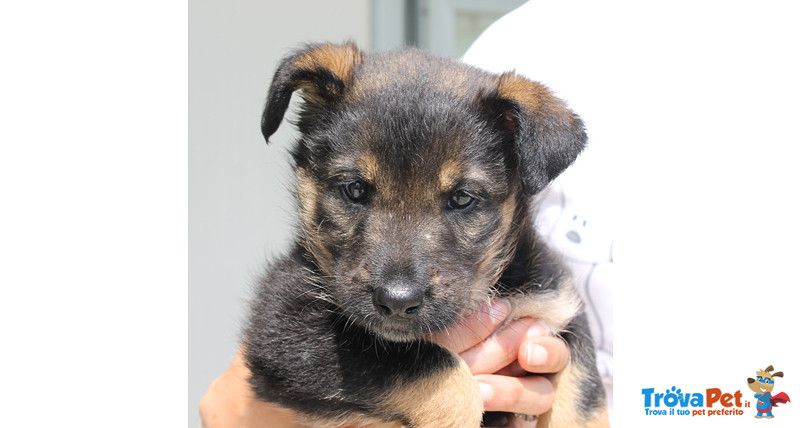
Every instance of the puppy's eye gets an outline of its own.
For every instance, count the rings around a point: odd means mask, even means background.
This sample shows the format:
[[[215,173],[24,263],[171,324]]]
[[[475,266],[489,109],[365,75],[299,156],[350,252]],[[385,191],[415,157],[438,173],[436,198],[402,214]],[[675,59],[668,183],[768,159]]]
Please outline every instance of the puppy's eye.
[[[363,202],[366,200],[367,192],[367,187],[365,183],[359,180],[351,182],[342,185],[342,191],[345,197],[349,200],[353,202]]]
[[[448,201],[448,208],[456,210],[464,210],[474,205],[476,198],[470,194],[463,190],[458,190],[451,195]]]

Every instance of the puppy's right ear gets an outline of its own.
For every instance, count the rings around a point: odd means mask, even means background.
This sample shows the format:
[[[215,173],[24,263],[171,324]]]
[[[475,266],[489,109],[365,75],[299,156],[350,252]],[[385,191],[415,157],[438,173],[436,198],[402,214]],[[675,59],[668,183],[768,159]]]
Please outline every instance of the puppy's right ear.
[[[279,126],[287,109],[293,92],[299,89],[305,102],[304,111],[310,113],[328,107],[342,97],[353,78],[354,70],[363,60],[363,55],[353,43],[343,45],[323,44],[311,45],[290,55],[282,60],[277,69],[270,87],[261,123],[262,133],[267,141]]]
[[[501,129],[513,135],[515,153],[524,191],[529,196],[533,196],[542,190],[563,171],[573,163],[586,144],[587,138],[582,120],[567,107],[565,102],[555,97],[548,88],[513,72],[509,72],[498,76],[496,87],[491,91],[482,93],[478,98],[479,105],[484,113]]]

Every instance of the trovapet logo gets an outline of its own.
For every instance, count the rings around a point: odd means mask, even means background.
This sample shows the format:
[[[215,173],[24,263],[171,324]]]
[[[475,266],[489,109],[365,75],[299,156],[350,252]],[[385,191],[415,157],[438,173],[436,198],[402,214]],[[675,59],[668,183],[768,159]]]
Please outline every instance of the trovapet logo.
[[[775,378],[784,376],[783,372],[779,371],[772,373],[774,369],[772,365],[763,370],[756,370],[757,379],[747,378],[748,386],[755,393],[754,397],[757,399],[756,407],[757,413],[755,418],[774,418],[773,412],[773,407],[777,408],[779,404],[790,402],[790,398],[787,394],[782,392],[774,395],[772,393],[775,386]]]
[[[709,416],[722,415],[744,415],[743,409],[751,406],[750,402],[742,399],[742,392],[738,390],[732,393],[723,391],[718,388],[708,388],[703,392],[684,392],[680,389],[673,386],[664,393],[657,393],[654,388],[641,389],[644,397],[645,415]]]
[[[774,368],[770,365],[764,370],[756,370],[756,378],[747,378],[747,387],[754,392],[755,403],[747,398],[749,394],[743,394],[741,390],[725,391],[719,388],[707,388],[703,391],[685,392],[675,386],[664,390],[666,392],[656,392],[656,388],[645,388],[641,390],[645,414],[657,416],[684,416],[691,417],[702,416],[706,417],[717,416],[744,416],[747,409],[755,412],[755,418],[774,418],[773,411],[778,405],[791,402],[789,396],[784,392],[773,394],[776,378],[782,378],[785,374],[780,371],[773,372]]]

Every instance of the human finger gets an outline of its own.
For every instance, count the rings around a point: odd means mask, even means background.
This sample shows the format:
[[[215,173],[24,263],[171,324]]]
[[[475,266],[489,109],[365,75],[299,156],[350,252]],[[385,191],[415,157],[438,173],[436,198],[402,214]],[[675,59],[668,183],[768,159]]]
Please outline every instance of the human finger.
[[[465,351],[460,353],[460,357],[466,362],[473,374],[491,374],[505,367],[518,358],[519,349],[528,328],[537,321],[529,318],[523,318],[512,323],[483,341]]]
[[[517,360],[515,360],[505,367],[493,373],[493,374],[507,376],[518,377],[522,377],[526,376],[530,374],[528,371],[521,367],[521,366]]]
[[[564,369],[569,361],[569,351],[564,340],[558,337],[542,334],[542,330],[538,325],[534,325],[529,328],[523,341],[519,348],[518,359],[520,366],[529,372],[536,373],[555,373]]]
[[[538,415],[549,411],[552,407],[554,396],[554,390],[551,382],[544,377],[534,375],[526,377],[513,377],[494,375],[476,375],[475,377],[479,384],[481,396],[486,411],[499,411],[517,413],[529,415]]]

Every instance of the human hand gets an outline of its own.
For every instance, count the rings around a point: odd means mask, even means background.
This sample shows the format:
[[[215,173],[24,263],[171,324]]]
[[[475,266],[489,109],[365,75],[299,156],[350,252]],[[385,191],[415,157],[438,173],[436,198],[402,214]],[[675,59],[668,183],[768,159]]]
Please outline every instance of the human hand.
[[[485,410],[537,415],[544,413],[551,409],[554,398],[553,384],[543,376],[528,374],[533,373],[543,374],[556,373],[564,369],[569,359],[569,353],[565,343],[561,339],[549,335],[546,328],[536,320],[525,318],[512,322],[494,334],[509,315],[510,307],[508,302],[501,299],[445,331],[434,333],[429,339],[459,354],[469,367],[479,384]],[[535,426],[535,421],[527,423],[515,418],[515,426]]]

